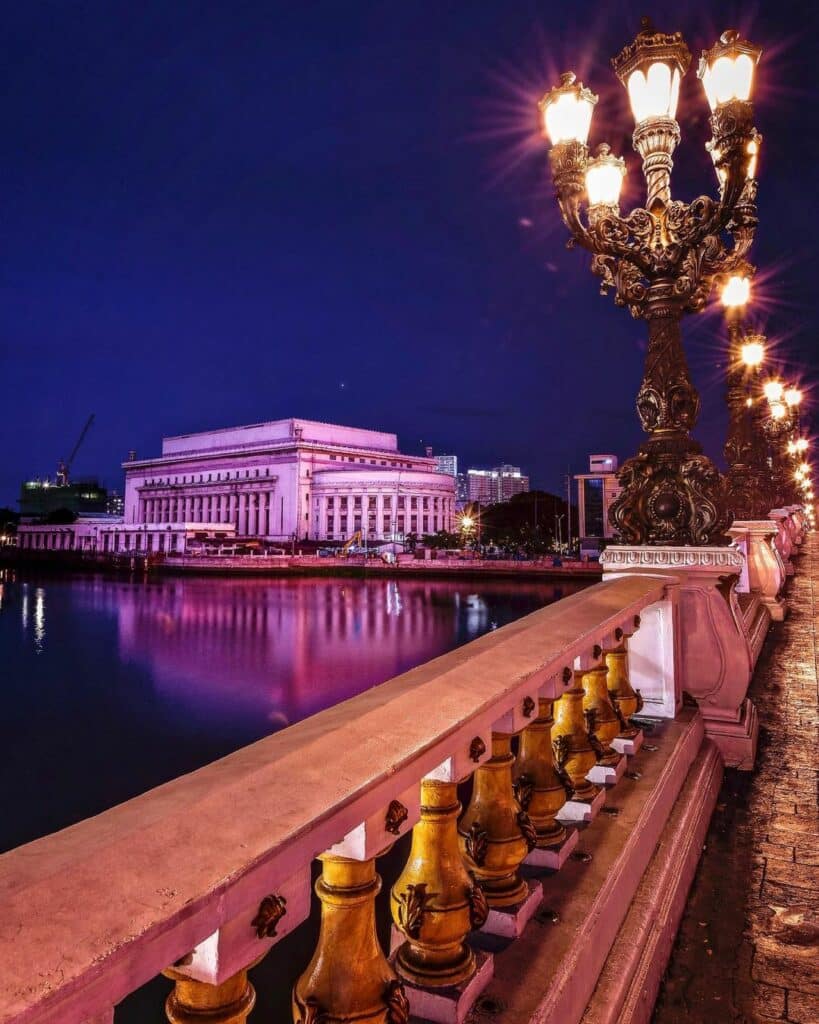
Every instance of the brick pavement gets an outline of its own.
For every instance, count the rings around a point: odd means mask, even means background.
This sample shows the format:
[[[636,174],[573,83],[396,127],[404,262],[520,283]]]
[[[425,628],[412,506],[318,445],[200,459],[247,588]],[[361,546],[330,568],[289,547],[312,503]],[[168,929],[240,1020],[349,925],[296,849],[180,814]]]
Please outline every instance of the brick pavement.
[[[760,749],[754,773],[727,772],[679,934],[654,1013],[653,1024],[697,1024],[716,1021],[744,1024],[780,1020],[801,1024],[819,1024],[819,689],[817,685],[819,610],[819,535],[808,536],[789,587],[790,614],[785,622],[772,626],[749,692],[758,709],[761,723]]]

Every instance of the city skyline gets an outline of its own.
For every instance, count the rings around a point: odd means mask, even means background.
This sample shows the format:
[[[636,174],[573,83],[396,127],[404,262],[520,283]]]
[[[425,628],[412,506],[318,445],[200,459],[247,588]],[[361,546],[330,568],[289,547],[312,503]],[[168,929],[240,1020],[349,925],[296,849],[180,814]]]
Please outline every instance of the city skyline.
[[[604,17],[593,3],[552,14],[533,2],[510,11],[497,1],[474,4],[469,18],[423,5],[408,11],[373,2],[343,12],[323,3],[320,14],[250,3],[231,13],[208,5],[197,11],[147,4],[137,12],[95,4],[69,10],[14,9],[8,13],[5,100],[0,104],[5,130],[3,349],[4,413],[0,437],[0,504],[14,507],[21,480],[53,471],[92,409],[98,414],[74,469],[118,487],[127,450],[152,451],[162,435],[293,415],[396,431],[406,451],[456,451],[463,466],[520,463],[539,487],[560,493],[559,481],[603,443],[625,458],[641,439],[632,406],[641,373],[643,335],[625,313],[614,316],[579,261],[563,251],[564,233],[549,193],[546,147],[537,134],[534,102],[570,63],[600,94],[613,148],[628,158],[627,193],[636,193],[639,171],[630,149],[627,103],[613,75],[590,56],[614,53],[636,30],[643,7],[631,2]],[[763,270],[755,321],[804,365],[810,361],[813,324],[803,193],[784,148],[798,136],[805,168],[817,147],[815,101],[807,96],[809,49],[786,32],[789,11],[808,35],[817,15],[790,2],[771,8],[720,7],[697,3],[684,12],[659,2],[651,10],[657,25],[685,30],[695,53],[728,23],[765,42],[766,75],[756,103],[766,128],[762,160],[779,168],[760,188],[760,206],[777,210],[777,230],[761,229],[753,259]],[[726,343],[719,315],[685,323],[688,353],[704,405],[696,436],[718,458],[726,430],[720,364]],[[675,189],[685,198],[713,190],[701,146],[707,134],[707,109],[694,75],[688,73],[680,104],[691,134],[675,156]],[[582,383],[595,415],[581,415],[570,385]],[[778,254],[783,232],[796,239],[790,258]]]

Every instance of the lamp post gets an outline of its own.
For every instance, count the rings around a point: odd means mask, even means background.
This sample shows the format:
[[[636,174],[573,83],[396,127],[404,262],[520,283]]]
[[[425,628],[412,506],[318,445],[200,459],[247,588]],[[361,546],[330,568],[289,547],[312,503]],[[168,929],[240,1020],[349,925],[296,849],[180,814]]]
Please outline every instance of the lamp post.
[[[723,285],[721,299],[725,311],[729,340],[728,367],[726,376],[729,423],[724,453],[729,468],[726,477],[726,500],[735,520],[762,520],[771,508],[769,498],[769,476],[766,463],[767,452],[760,414],[764,404],[759,385],[760,368],[765,358],[765,337],[759,334],[746,334],[743,329],[743,313],[750,296],[749,268],[741,273],[730,276]]]
[[[643,379],[637,397],[637,412],[648,439],[621,467],[619,479],[623,489],[610,508],[609,519],[622,543],[642,545],[710,545],[723,543],[730,518],[723,479],[689,434],[698,417],[700,400],[690,378],[682,342],[682,316],[703,310],[714,283],[741,265],[752,241],[757,220],[755,171],[760,139],[752,123],[751,86],[760,50],[729,30],[701,59],[699,71],[712,112],[710,152],[717,175],[719,201],[702,195],[689,204],[671,199],[672,155],[681,136],[675,116],[681,80],[692,59],[681,33],[657,33],[646,18],[639,35],[612,60],[613,69],[628,92],[635,121],[633,146],[642,158],[646,190],[646,204],[621,217],[618,200],[626,166],[604,144],[590,160],[587,141],[597,97],[570,73],[540,101],[544,130],[551,141],[550,161],[560,211],[575,243],[593,253],[592,269],[601,279],[601,291],[614,290],[614,301],[648,324],[648,345]]]
[[[798,490],[795,484],[793,471],[787,457],[796,427],[796,403],[787,401],[786,395],[791,389],[775,377],[764,383],[763,392],[768,404],[767,417],[764,423],[764,432],[768,442],[772,505],[778,507],[786,505],[798,500]]]

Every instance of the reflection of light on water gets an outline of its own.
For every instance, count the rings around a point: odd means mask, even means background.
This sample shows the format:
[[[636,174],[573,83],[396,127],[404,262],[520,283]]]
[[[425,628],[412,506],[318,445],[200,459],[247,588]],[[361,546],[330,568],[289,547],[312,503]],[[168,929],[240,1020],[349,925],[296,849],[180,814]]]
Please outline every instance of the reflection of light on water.
[[[37,588],[35,592],[35,603],[33,619],[34,625],[34,642],[37,653],[41,653],[43,649],[45,636],[45,615],[44,592],[43,588]]]
[[[24,633],[27,631],[28,623],[28,588],[27,584],[23,584],[23,589],[21,605],[21,619],[22,629]]]
[[[0,610],[2,610],[3,603],[4,589],[3,584],[0,583]]]
[[[476,594],[470,594],[466,600],[466,622],[467,630],[473,635],[487,628],[488,611],[488,607],[485,600]]]
[[[398,583],[394,580],[387,583],[387,593],[386,591],[387,602],[386,606],[387,614],[396,616],[400,615],[403,609]]]

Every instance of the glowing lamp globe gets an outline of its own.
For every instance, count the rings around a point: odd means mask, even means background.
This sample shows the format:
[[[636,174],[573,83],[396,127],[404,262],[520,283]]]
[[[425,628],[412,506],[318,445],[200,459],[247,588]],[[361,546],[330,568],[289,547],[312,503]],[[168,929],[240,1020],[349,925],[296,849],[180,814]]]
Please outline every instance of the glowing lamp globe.
[[[721,105],[735,101],[748,102],[751,97],[755,67],[761,54],[761,49],[742,39],[735,30],[726,30],[715,45],[709,51],[703,51],[698,70],[698,76],[702,82],[710,108],[714,112]]]
[[[787,413],[787,410],[784,404],[778,401],[773,401],[770,406],[770,414],[773,419],[778,421],[784,419]]]
[[[642,20],[642,29],[633,42],[624,48],[611,62],[620,82],[627,88],[635,124],[639,125],[660,119],[675,119],[681,80],[690,65],[691,55],[680,32],[664,33],[656,31],[648,18]]]
[[[799,452],[803,452],[807,450],[809,446],[810,442],[805,438],[800,438],[795,442],[796,446],[796,450]]]
[[[618,207],[621,190],[626,171],[624,160],[612,154],[610,148],[605,142],[598,146],[595,157],[589,162],[586,173],[586,186],[589,203],[594,206]]]
[[[574,73],[569,72],[562,74],[560,83],[542,98],[539,105],[543,121],[543,130],[553,145],[575,142],[585,146],[589,134],[593,109],[599,98],[575,79]]]
[[[760,341],[748,341],[742,345],[741,352],[742,361],[746,367],[752,368],[760,366],[764,360],[765,352],[764,344]]]
[[[784,388],[781,382],[774,380],[770,380],[765,383],[763,391],[766,398],[770,403],[780,402],[784,393]]]
[[[721,294],[721,300],[723,305],[727,308],[736,308],[744,306],[749,300],[750,296],[751,283],[749,278],[741,275],[732,275],[727,281],[723,287]]]
[[[802,395],[801,390],[795,387],[792,387],[785,390],[784,395],[785,401],[788,406],[793,407],[798,406],[802,400]]]

